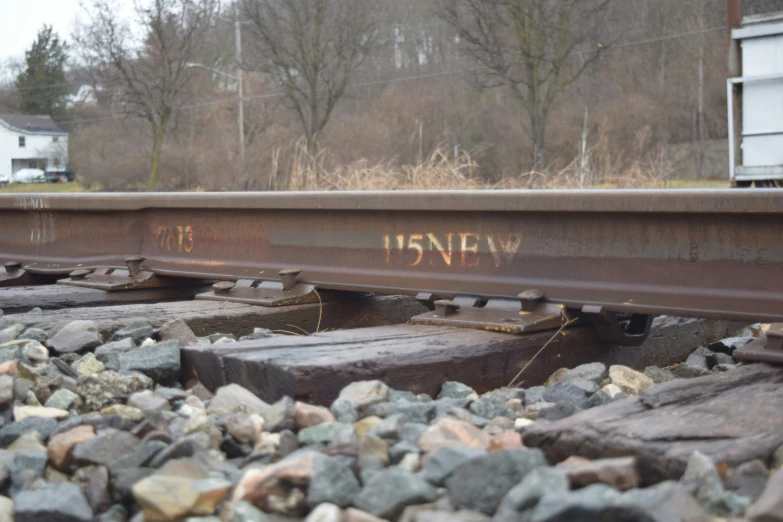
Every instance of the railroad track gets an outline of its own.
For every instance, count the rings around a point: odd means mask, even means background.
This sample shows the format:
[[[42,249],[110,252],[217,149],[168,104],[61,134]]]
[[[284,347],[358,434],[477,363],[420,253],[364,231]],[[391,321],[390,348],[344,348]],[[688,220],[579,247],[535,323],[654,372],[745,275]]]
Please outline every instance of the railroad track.
[[[551,463],[577,453],[594,459],[613,454],[633,455],[631,488],[680,477],[694,447],[736,468],[751,454],[769,460],[782,439],[777,407],[741,407],[726,386],[750,393],[783,379],[780,371],[756,365],[733,369],[736,361],[782,361],[779,326],[772,324],[766,336],[744,330],[757,338],[722,341],[752,322],[783,321],[782,253],[783,195],[776,190],[719,191],[471,192],[243,194],[134,194],[0,195],[0,311],[0,356],[0,373],[31,382],[32,395],[10,396],[13,408],[42,404],[63,388],[77,394],[71,415],[96,411],[134,434],[134,448],[163,409],[183,413],[185,394],[170,387],[188,387],[220,422],[218,449],[245,473],[241,481],[231,480],[233,500],[224,494],[212,508],[226,515],[244,499],[268,512],[303,517],[312,506],[298,497],[308,491],[274,474],[269,484],[256,483],[249,462],[285,461],[277,434],[270,453],[261,451],[260,432],[245,442],[221,419],[240,402],[243,426],[254,411],[279,430],[292,428],[301,445],[303,430],[379,417],[435,426],[448,407],[459,423],[497,426],[460,443],[510,451],[524,442],[543,448]],[[108,509],[142,509],[146,516],[175,508],[155,496],[156,482],[119,491],[120,474],[110,463],[68,456],[57,468],[72,476],[104,472],[79,470],[89,463],[107,469],[109,500],[84,490],[93,515]],[[729,403],[746,433],[731,447],[711,443],[716,412]],[[140,371],[170,391],[129,393],[105,404],[94,388],[124,386],[132,371]],[[654,394],[618,401],[601,387],[622,384],[623,397],[641,392],[624,380],[700,376],[696,381],[671,381]],[[672,407],[687,408],[693,389],[713,399],[688,414],[705,421],[702,429],[668,420]],[[452,506],[498,515],[500,500],[457,499],[470,484],[449,490]],[[396,521],[402,510],[355,499],[347,504],[384,518]],[[658,431],[667,442],[637,443],[639,430]],[[356,450],[339,449],[332,434],[319,434],[332,452],[365,451],[362,437]],[[189,438],[168,419],[164,431],[180,430],[165,451]],[[627,477],[629,463],[596,463]],[[362,402],[361,393],[383,395],[374,409]],[[412,457],[387,469],[427,466]],[[143,416],[131,422],[119,413],[128,405]],[[541,416],[558,422],[526,424],[543,409],[552,408]],[[12,408],[4,415],[12,431],[20,420]],[[407,452],[430,458],[436,451],[419,446]],[[21,482],[8,490],[11,497],[31,486]],[[608,437],[624,449],[619,452],[601,442]],[[685,361],[674,374],[656,371]],[[393,430],[387,446],[404,442]],[[390,457],[389,448],[375,455],[386,464]],[[367,487],[371,475],[357,472],[358,480]],[[350,391],[357,381],[374,391]],[[346,520],[370,520],[345,510]],[[429,494],[405,501],[420,504]],[[575,382],[592,390],[574,391]],[[312,466],[308,459],[290,466]],[[27,346],[38,335],[41,345]]]

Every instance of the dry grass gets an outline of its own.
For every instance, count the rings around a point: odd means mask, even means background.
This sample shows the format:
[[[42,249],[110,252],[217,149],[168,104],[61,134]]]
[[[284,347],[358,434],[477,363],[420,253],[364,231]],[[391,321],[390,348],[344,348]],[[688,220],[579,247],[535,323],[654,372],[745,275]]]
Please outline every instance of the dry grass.
[[[641,188],[716,187],[728,187],[728,180],[683,182],[677,179],[675,167],[678,158],[667,157],[662,147],[652,148],[647,145],[648,136],[641,131],[636,137],[636,152],[624,157],[613,156],[607,152],[610,148],[603,139],[589,149],[584,157],[578,157],[562,168],[552,168],[545,172],[524,172],[496,183],[490,183],[478,176],[479,166],[468,153],[453,158],[442,148],[437,149],[425,159],[414,165],[398,165],[395,161],[373,164],[365,160],[331,168],[325,167],[324,152],[314,158],[300,145],[285,172],[286,183],[277,189],[294,191],[315,190],[327,191],[398,190],[420,190],[449,189],[453,190],[619,188],[624,189]],[[279,165],[274,161],[273,171],[279,171]]]

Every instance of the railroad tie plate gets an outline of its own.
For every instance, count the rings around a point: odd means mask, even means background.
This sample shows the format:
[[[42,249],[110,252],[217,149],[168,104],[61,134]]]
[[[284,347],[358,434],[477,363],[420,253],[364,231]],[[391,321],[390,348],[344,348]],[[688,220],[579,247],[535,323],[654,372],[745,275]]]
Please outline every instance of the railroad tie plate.
[[[566,321],[563,304],[539,303],[533,310],[524,310],[519,301],[504,299],[489,299],[483,307],[477,297],[459,296],[452,300],[440,300],[434,301],[435,310],[412,318],[411,323],[421,325],[450,326],[514,334],[520,334],[559,328]]]
[[[783,364],[783,323],[774,323],[769,326],[766,336],[762,336],[742,347],[735,350],[732,355],[737,360],[743,362],[763,362],[768,363]]]
[[[4,265],[0,271],[0,287],[5,286],[16,286],[33,284],[33,278],[30,273],[25,270],[20,262],[9,262],[4,264]]]

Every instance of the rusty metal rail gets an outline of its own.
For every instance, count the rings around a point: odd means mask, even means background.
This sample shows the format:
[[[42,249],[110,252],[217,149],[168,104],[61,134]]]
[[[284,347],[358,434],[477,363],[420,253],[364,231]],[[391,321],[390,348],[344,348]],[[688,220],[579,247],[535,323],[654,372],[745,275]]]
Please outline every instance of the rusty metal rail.
[[[8,275],[23,269],[26,274],[67,274],[77,269],[126,268],[126,258],[142,256],[130,270],[159,276],[234,281],[279,281],[281,269],[299,268],[298,281],[323,289],[414,295],[424,292],[441,299],[462,296],[515,299],[524,290],[537,289],[550,301],[576,308],[591,304],[610,311],[643,314],[668,314],[741,320],[783,321],[783,190],[683,191],[547,191],[307,193],[35,194],[0,195],[0,261],[22,263],[8,266]]]

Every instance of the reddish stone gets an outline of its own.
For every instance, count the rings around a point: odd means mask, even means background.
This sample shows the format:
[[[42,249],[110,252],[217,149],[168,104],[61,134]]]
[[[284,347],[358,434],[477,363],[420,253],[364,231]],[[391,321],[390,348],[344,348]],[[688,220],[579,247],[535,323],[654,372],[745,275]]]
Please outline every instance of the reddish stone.
[[[75,445],[95,437],[94,428],[90,425],[81,425],[64,432],[53,436],[49,442],[47,449],[49,461],[57,469],[65,471],[70,458],[72,449]]]

